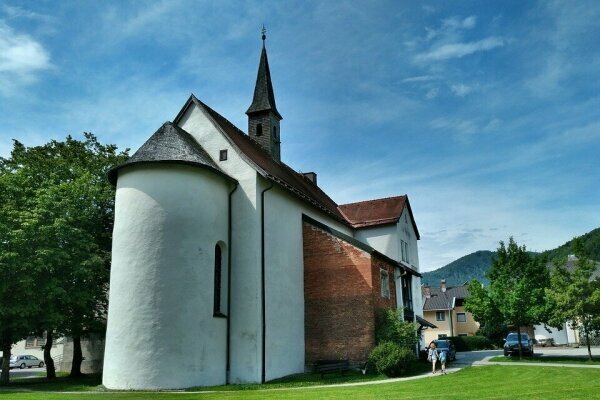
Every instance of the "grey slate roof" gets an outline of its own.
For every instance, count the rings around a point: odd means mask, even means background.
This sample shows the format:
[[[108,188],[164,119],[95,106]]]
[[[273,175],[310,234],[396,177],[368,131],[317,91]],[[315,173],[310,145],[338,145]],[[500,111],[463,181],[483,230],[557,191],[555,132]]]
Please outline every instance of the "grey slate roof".
[[[271,110],[281,121],[282,118],[278,111],[277,111],[274,94],[270,73],[266,50],[263,44],[256,82],[253,100],[252,103],[246,112],[249,115],[253,113]]]
[[[441,310],[446,310],[452,308],[454,298],[459,299],[465,299],[468,295],[468,290],[466,286],[459,286],[457,287],[448,287],[444,293],[441,288],[430,287],[431,298],[425,298],[423,309],[424,311]]]
[[[154,163],[166,163],[190,165],[208,169],[213,171],[234,182],[236,181],[224,173],[214,162],[208,154],[193,138],[189,133],[170,122],[165,122],[127,161],[122,164],[115,167],[108,171],[108,179],[114,185],[116,185],[119,170],[132,165]]]

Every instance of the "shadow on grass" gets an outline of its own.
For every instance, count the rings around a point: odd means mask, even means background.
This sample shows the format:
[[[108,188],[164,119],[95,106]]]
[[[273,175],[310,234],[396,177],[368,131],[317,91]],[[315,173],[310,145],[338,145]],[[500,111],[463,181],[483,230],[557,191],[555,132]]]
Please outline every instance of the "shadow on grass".
[[[189,391],[208,390],[206,391],[223,391],[256,390],[303,387],[352,383],[374,381],[388,379],[387,376],[370,371],[365,374],[357,370],[351,370],[344,373],[330,373],[322,376],[317,373],[305,373],[292,375],[273,380],[263,384],[236,384],[207,387],[195,387],[187,389]],[[431,364],[425,361],[419,360],[412,364],[411,366],[402,377],[408,377],[423,374],[431,371]]]
[[[21,391],[95,391],[104,390],[101,384],[102,378],[102,374],[87,374],[77,378],[72,378],[65,374],[57,373],[57,378],[50,380],[45,377],[26,378],[16,379],[11,379],[8,385],[0,386],[0,392]]]

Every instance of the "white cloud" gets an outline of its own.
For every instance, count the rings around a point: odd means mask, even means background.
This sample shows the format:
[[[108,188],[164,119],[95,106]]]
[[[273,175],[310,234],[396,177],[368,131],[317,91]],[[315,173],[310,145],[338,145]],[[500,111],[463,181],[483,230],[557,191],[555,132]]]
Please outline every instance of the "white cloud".
[[[416,76],[402,79],[401,83],[402,83],[425,82],[439,79],[438,77],[430,75],[423,75],[419,76]]]
[[[455,29],[472,29],[476,24],[476,16],[471,16],[461,19],[458,17],[453,17],[446,19],[442,20],[442,27],[446,28]]]
[[[454,84],[450,87],[452,92],[456,95],[460,97],[463,97],[472,92],[475,89],[471,86],[470,86],[460,83],[462,84]]]
[[[431,89],[427,91],[426,96],[427,99],[433,99],[437,97],[439,93],[439,88],[435,87],[437,88],[431,88]]]
[[[415,57],[415,61],[419,62],[428,61],[441,61],[456,58],[460,58],[477,52],[490,50],[495,48],[504,46],[505,40],[500,37],[490,37],[474,42],[445,44],[424,53],[419,54]]]
[[[0,21],[0,91],[5,94],[10,93],[12,89],[35,81],[38,73],[44,70],[51,69],[50,56],[47,50],[39,43],[29,36],[24,34],[18,34],[11,29],[8,25]]]

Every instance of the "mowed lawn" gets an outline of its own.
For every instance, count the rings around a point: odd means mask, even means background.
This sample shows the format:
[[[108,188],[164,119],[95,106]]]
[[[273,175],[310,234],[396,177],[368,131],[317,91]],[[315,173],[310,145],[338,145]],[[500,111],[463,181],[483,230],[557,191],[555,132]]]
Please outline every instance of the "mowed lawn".
[[[344,387],[310,388],[271,390],[218,391],[207,393],[179,392],[131,392],[127,393],[113,392],[40,392],[0,391],[0,398],[19,400],[96,399],[257,399],[342,399],[346,400],[365,399],[538,399],[600,399],[600,369],[548,367],[534,366],[497,366],[469,367],[456,373],[417,380]]]

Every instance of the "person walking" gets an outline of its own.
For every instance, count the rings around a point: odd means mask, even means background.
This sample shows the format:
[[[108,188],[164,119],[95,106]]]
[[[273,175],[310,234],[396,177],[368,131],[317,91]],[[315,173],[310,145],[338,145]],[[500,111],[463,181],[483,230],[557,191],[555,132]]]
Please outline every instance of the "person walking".
[[[432,374],[436,374],[436,364],[439,357],[434,341],[432,341],[429,346],[428,355],[428,359],[432,364]]]
[[[446,374],[446,366],[447,352],[443,350],[442,349],[439,353],[439,358],[441,366],[441,374]]]

